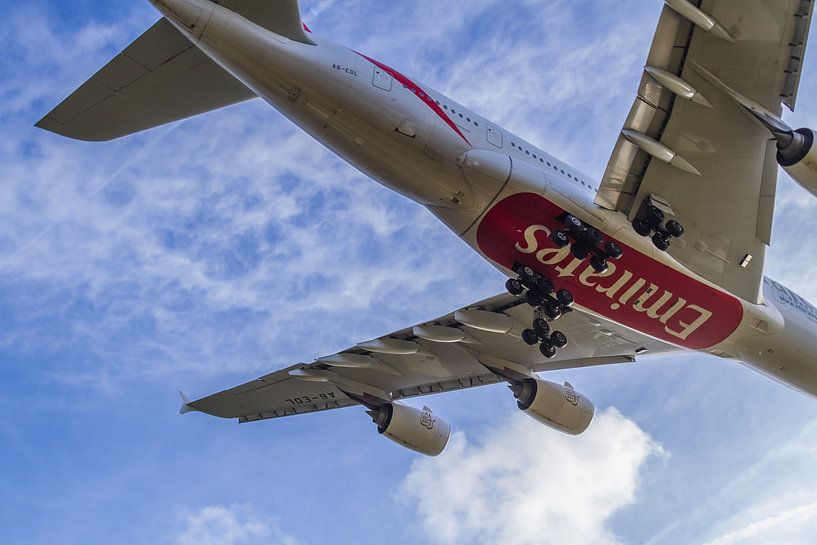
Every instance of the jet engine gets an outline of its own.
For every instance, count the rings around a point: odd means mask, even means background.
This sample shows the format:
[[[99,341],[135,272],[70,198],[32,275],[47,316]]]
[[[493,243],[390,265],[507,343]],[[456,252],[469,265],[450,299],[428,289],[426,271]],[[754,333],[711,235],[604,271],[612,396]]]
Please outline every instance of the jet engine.
[[[378,427],[378,432],[395,442],[405,447],[430,456],[437,456],[442,452],[448,441],[450,434],[450,427],[447,422],[435,416],[429,408],[424,406],[422,410],[398,403],[391,403],[368,410],[367,412]]]
[[[775,135],[778,141],[778,149],[777,158],[778,162],[791,177],[802,187],[817,197],[817,147],[814,146],[815,134],[811,129],[802,128],[795,131]]]
[[[539,422],[559,431],[573,435],[578,435],[585,431],[592,420],[594,413],[594,404],[577,392],[567,381],[562,385],[540,379],[529,378],[510,386],[517,400],[518,408]]]

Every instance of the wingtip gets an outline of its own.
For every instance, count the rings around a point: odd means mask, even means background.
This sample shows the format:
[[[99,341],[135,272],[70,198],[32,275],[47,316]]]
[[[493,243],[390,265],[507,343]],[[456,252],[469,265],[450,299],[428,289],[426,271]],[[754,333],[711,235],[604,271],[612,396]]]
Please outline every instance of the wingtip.
[[[190,405],[191,401],[183,392],[179,390],[178,393],[182,401],[182,404],[179,410],[179,414],[185,414],[189,412],[193,412],[197,410]]]

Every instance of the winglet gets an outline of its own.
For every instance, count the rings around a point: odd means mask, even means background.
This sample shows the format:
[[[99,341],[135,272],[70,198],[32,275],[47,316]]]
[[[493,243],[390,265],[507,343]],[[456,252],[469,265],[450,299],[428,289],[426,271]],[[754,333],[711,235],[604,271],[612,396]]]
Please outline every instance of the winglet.
[[[183,392],[179,391],[178,392],[182,400],[182,404],[179,411],[180,414],[185,414],[194,411],[198,411],[190,405],[190,400]]]

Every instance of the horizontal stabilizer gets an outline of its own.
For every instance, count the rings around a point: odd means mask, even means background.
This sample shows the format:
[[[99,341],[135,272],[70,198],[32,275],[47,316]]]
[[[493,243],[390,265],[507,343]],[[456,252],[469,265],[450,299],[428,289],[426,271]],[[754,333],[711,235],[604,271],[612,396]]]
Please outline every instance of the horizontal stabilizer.
[[[47,115],[37,123],[38,127],[72,138],[90,141],[110,140],[147,129],[254,98],[255,94],[211,60],[173,27],[166,19],[161,19]]]

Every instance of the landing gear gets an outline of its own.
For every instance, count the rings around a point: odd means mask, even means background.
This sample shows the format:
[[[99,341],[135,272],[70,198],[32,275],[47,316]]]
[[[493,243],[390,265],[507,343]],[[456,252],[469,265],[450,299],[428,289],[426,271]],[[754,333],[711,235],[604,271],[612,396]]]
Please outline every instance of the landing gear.
[[[555,357],[557,351],[555,346],[548,340],[544,341],[540,344],[540,351],[542,355],[546,358],[550,359]]]
[[[607,260],[595,255],[590,258],[590,263],[594,270],[599,273],[604,273],[608,268]]]
[[[665,228],[669,235],[676,238],[680,238],[684,234],[685,230],[682,225],[678,222],[674,220],[670,220],[665,223]]]
[[[571,307],[574,303],[574,298],[572,294],[569,290],[561,289],[556,292],[556,298],[559,304],[564,307]]]
[[[529,289],[525,294],[525,298],[527,303],[532,307],[536,308],[541,306],[545,303],[545,299],[534,289]]]
[[[532,346],[539,343],[539,335],[532,329],[526,329],[522,331],[522,338],[525,343]]]
[[[521,282],[517,279],[508,279],[505,284],[507,291],[511,294],[516,296],[520,295],[524,292],[524,288]]]
[[[551,238],[556,245],[560,248],[567,246],[570,242],[569,238],[564,232],[560,231],[556,231],[552,233]]]
[[[523,330],[521,334],[522,340],[529,345],[539,345],[540,351],[546,358],[553,358],[559,349],[566,347],[568,343],[566,336],[560,332],[552,330],[551,323],[570,311],[575,299],[569,290],[562,288],[557,290],[553,282],[548,278],[535,272],[532,268],[520,265],[515,268],[519,277],[506,280],[506,288],[510,294],[524,297],[525,301],[534,308],[534,318],[530,327]]]
[[[568,338],[561,332],[552,330],[551,323],[568,313],[575,301],[571,291],[563,288],[557,289],[552,280],[537,273],[530,267],[519,264],[514,268],[519,278],[507,280],[506,288],[512,295],[524,297],[527,304],[534,308],[534,319],[530,327],[522,331],[522,340],[530,346],[538,344],[541,352],[546,358],[553,358],[559,350],[568,346]],[[583,260],[588,259],[591,266],[598,273],[603,273],[609,269],[608,261],[619,259],[623,253],[621,247],[613,240],[605,240],[603,234],[597,229],[583,223],[578,217],[568,214],[562,218],[564,229],[554,230],[549,237],[558,248],[570,247],[570,252],[576,259]],[[645,234],[651,232],[649,226],[645,224]]]
[[[666,251],[670,246],[670,242],[668,237],[660,233],[655,233],[652,237],[652,241],[655,247],[662,251]]]
[[[560,248],[569,245],[572,238],[571,253],[576,259],[583,260],[589,257],[590,264],[597,273],[604,273],[608,268],[608,259],[619,259],[623,253],[621,247],[615,242],[611,240],[604,241],[604,236],[599,230],[591,226],[586,225],[576,217],[568,214],[564,217],[563,222],[565,226],[564,230],[552,232],[551,238]],[[650,234],[648,228],[645,223],[645,233]]]
[[[669,220],[665,221],[666,214],[662,209],[655,205],[652,197],[647,197],[643,203],[639,212],[632,223],[633,229],[640,235],[644,237],[650,237],[655,247],[662,251],[667,251],[671,244],[669,239],[681,237],[685,231],[683,226],[677,220]]]
[[[634,229],[639,235],[644,237],[649,236],[652,230],[649,224],[645,220],[641,219],[635,219],[632,224]]]
[[[550,325],[545,319],[541,318],[534,318],[532,326],[534,331],[540,339],[545,339],[549,337],[550,333]]]
[[[550,342],[557,348],[561,349],[567,347],[568,343],[568,339],[562,332],[558,331],[553,331],[550,336]]]
[[[613,241],[607,241],[604,246],[604,251],[608,258],[617,260],[623,255],[623,251],[617,243]]]

